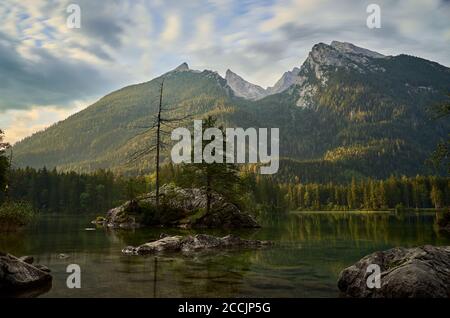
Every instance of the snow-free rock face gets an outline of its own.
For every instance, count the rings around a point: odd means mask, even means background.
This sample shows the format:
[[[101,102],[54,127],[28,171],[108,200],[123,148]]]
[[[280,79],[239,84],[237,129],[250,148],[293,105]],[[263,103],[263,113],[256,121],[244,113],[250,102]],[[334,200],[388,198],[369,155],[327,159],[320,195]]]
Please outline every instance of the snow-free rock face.
[[[185,62],[184,62],[174,69],[174,71],[188,71],[190,70],[188,64]]]
[[[341,292],[347,297],[368,298],[450,298],[450,246],[444,247],[424,246],[413,248],[395,248],[385,251],[373,253],[363,258],[355,264],[343,270],[340,274],[338,285]],[[367,273],[367,269],[370,264],[375,264],[379,266],[381,271],[380,288],[368,288],[367,282],[368,276],[372,274],[371,270]]]
[[[334,41],[330,45],[322,43],[314,45],[310,53],[298,72],[298,87],[299,97],[297,102],[297,106],[302,107],[314,107],[314,97],[317,91],[322,87],[326,86],[330,74],[334,74],[338,70],[353,71],[361,74],[365,74],[373,72],[383,72],[387,71],[376,63],[376,59],[383,59],[387,57],[379,53],[358,47],[350,43]]]
[[[326,85],[329,71],[334,72],[337,68],[341,68],[349,70],[354,70],[360,73],[373,72],[382,72],[386,71],[375,63],[372,63],[374,59],[382,59],[387,57],[379,53],[362,48],[346,42],[333,41],[330,45],[322,43],[316,44],[312,49],[308,57],[300,68],[294,67],[292,71],[285,72],[279,80],[273,86],[266,89],[254,84],[250,83],[231,71],[227,69],[226,76],[227,83],[237,96],[252,100],[258,100],[267,96],[283,92],[295,85],[299,86],[299,99],[296,106],[307,107],[312,105],[312,98],[319,88],[319,85]]]
[[[292,71],[285,72],[281,78],[277,81],[273,87],[269,87],[267,88],[267,92],[269,95],[274,94],[280,93],[284,91],[293,85],[297,84],[301,84],[303,79],[300,75],[299,77],[300,68],[296,67],[294,67]]]
[[[332,41],[331,46],[332,47],[338,51],[344,54],[360,55],[373,58],[385,58],[386,56],[377,52],[372,51],[364,48],[358,47],[350,43],[346,42]]]
[[[227,82],[228,86],[230,86],[236,96],[251,100],[258,100],[268,95],[265,89],[257,85],[251,83],[245,80],[241,77],[228,69],[226,72],[225,78]]]
[[[170,236],[162,234],[159,240],[143,244],[137,247],[129,246],[123,249],[122,252],[127,255],[145,255],[163,252],[180,252],[184,253],[231,248],[258,248],[272,245],[272,243],[268,241],[248,240],[232,235],[228,235],[224,237],[219,237],[203,234],[198,234],[194,236],[189,235],[185,237],[179,236]]]
[[[142,196],[133,201],[129,201],[122,205],[107,212],[106,219],[102,223],[111,228],[134,228],[143,226],[143,225],[193,228],[254,228],[259,226],[255,219],[249,214],[241,210],[234,204],[229,202],[222,196],[216,193],[212,194],[211,210],[208,214],[206,211],[206,195],[202,190],[195,188],[182,188],[168,185],[164,185],[160,190],[161,212],[155,212],[155,193],[150,193]],[[99,223],[96,219],[95,223]]]

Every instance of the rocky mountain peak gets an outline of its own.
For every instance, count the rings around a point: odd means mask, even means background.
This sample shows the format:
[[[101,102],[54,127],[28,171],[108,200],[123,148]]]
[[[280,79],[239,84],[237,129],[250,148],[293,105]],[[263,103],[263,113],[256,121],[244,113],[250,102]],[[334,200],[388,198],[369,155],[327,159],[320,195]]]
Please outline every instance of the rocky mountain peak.
[[[379,53],[358,47],[350,43],[334,41],[330,45],[322,43],[314,45],[305,63],[308,64],[318,64],[324,66],[349,67],[356,69],[369,65],[374,59],[385,58],[385,56]]]
[[[229,87],[234,91],[235,95],[241,97],[252,100],[257,100],[267,96],[266,90],[259,86],[251,83],[245,80],[240,76],[228,69],[226,73],[225,79]]]
[[[359,47],[347,42],[332,41],[331,46],[332,47],[341,53],[346,54],[354,54],[361,55],[373,58],[384,58],[385,56],[377,52],[372,51],[364,48]]]
[[[273,87],[268,87],[267,90],[268,94],[274,94],[279,93],[285,90],[291,86],[295,84],[300,84],[304,78],[299,75],[300,71],[300,68],[296,67],[295,67],[290,71],[288,71],[283,74],[281,78],[277,81]]]
[[[320,86],[326,85],[330,75],[337,71],[337,69],[343,69],[347,71],[356,72],[361,74],[365,74],[377,72],[385,72],[386,70],[376,61],[387,57],[379,53],[362,48],[346,42],[333,41],[330,45],[323,43],[319,43],[314,45],[307,58],[300,69],[298,76],[303,79],[300,83],[301,87],[298,100],[297,105],[303,107],[307,107],[311,106],[311,99]]]
[[[174,71],[188,71],[190,70],[188,64],[185,62],[184,62],[174,69]]]

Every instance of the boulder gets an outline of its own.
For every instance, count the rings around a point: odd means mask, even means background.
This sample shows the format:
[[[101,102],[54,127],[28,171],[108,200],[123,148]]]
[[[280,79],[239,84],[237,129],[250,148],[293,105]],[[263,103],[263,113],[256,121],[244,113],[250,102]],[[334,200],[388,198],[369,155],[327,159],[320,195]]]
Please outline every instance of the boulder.
[[[34,266],[42,271],[49,273],[52,271],[46,266],[41,264],[35,264]]]
[[[7,293],[13,293],[19,291],[24,291],[28,292],[35,289],[44,288],[51,285],[52,277],[49,273],[38,268],[10,254],[0,253],[0,294]]]
[[[185,237],[179,236],[170,236],[162,234],[158,240],[141,245],[137,247],[129,246],[123,249],[122,253],[129,255],[146,255],[161,252],[180,252],[185,253],[208,250],[231,248],[258,248],[272,245],[272,242],[255,240],[247,240],[233,235],[229,235],[224,237],[219,237],[203,234],[198,234],[194,236],[189,235]]]
[[[212,195],[210,212],[206,213],[206,197],[203,190],[195,188],[182,188],[171,185],[163,185],[160,190],[160,208],[161,212],[157,212],[155,208],[155,193],[150,193],[142,196],[134,200],[129,201],[118,207],[108,210],[104,224],[112,228],[122,228],[127,229],[140,227],[144,225],[177,227],[188,228],[257,228],[259,226],[254,217],[247,213],[242,211],[234,204],[228,201],[222,196],[216,193]],[[94,221],[99,224],[103,223]]]
[[[20,260],[24,262],[29,264],[33,264],[34,260],[35,259],[31,256],[23,256],[18,258],[20,259]]]
[[[340,274],[338,286],[343,295],[348,297],[363,298],[450,298],[450,246],[444,247],[437,247],[427,246],[412,248],[394,248],[386,251],[376,252],[365,257],[353,265],[343,270]],[[369,288],[367,285],[368,276],[373,272],[367,272],[367,267],[372,264],[379,265],[381,271],[380,288]]]
[[[97,223],[97,225],[105,225],[108,227],[113,228],[132,229],[141,227],[140,223],[136,221],[136,218],[132,215],[138,212],[129,207],[134,205],[133,201],[129,201],[124,204],[118,207],[112,209],[107,212],[106,220],[102,223]]]

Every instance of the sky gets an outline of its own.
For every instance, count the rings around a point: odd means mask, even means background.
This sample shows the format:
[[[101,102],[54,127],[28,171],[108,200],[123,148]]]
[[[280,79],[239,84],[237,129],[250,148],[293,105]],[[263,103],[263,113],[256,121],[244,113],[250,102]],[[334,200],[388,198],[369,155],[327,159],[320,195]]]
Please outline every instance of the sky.
[[[229,68],[249,81],[264,87],[272,86],[284,72],[302,64],[313,45],[320,42],[329,43],[334,40],[349,42],[388,55],[408,54],[418,56],[450,66],[450,0],[339,0],[142,0],[0,0],[0,128],[6,132],[6,140],[13,143],[81,110],[112,91],[128,85],[148,81],[186,61],[192,69],[211,69],[223,74]],[[381,29],[369,29],[366,24],[367,6],[373,2],[381,7]],[[66,11],[70,4],[77,4],[81,10],[81,28],[69,28],[66,22],[70,14]]]

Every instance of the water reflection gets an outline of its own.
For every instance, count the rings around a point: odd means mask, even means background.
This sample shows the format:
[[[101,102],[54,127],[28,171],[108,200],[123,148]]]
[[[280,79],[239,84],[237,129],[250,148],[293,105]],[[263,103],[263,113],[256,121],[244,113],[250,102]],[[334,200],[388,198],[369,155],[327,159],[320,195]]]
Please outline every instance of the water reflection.
[[[33,255],[37,262],[51,267],[54,278],[52,288],[44,297],[270,297],[337,297],[336,279],[340,271],[363,256],[372,252],[397,246],[414,246],[427,244],[448,245],[450,240],[439,232],[436,225],[436,215],[432,213],[394,214],[390,213],[330,213],[313,212],[309,213],[295,213],[265,221],[262,229],[233,232],[247,238],[272,240],[277,243],[275,247],[261,250],[230,250],[186,255],[170,254],[147,257],[130,257],[122,255],[120,251],[125,245],[137,245],[156,238],[162,233],[186,235],[199,232],[225,236],[229,231],[194,231],[175,229],[141,229],[134,231],[115,231],[100,229],[93,231],[85,231],[92,216],[45,215],[24,232],[0,236],[0,250],[17,255]],[[72,263],[80,264],[82,271],[82,288],[78,290],[66,289],[66,266]],[[69,254],[69,259],[59,259],[59,253]]]

